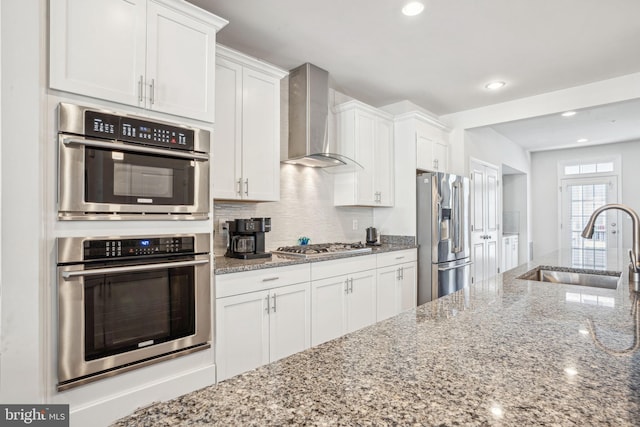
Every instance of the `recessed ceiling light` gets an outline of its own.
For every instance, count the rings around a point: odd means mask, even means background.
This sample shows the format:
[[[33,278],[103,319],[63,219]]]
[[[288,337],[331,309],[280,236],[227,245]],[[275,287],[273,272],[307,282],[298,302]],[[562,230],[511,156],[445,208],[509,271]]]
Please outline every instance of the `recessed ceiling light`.
[[[568,117],[573,116],[577,114],[575,111],[566,111],[561,114],[561,116],[566,117]]]
[[[407,16],[414,16],[419,14],[424,10],[424,6],[421,2],[417,1],[412,1],[408,3],[402,8],[402,13]]]
[[[584,138],[580,138],[582,139],[578,139],[577,142],[579,143],[583,143],[588,142],[588,139]]]
[[[495,81],[487,84],[485,86],[486,89],[493,90],[499,89],[505,86],[506,84],[505,82],[501,81]]]

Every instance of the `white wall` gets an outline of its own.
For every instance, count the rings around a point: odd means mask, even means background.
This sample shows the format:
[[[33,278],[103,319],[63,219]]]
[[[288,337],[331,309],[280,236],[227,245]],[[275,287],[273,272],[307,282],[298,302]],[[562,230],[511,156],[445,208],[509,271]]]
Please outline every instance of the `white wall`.
[[[530,162],[529,155],[525,150],[491,128],[485,127],[483,128],[471,129],[466,131],[465,140],[465,152],[467,160],[473,158],[487,162],[500,167],[505,164],[528,175],[530,168]],[[467,164],[466,170],[470,170]]]
[[[618,184],[622,197],[620,203],[626,204],[640,213],[640,193],[637,186],[640,181],[640,141],[626,142],[560,150],[537,152],[532,153],[532,174],[534,178],[532,182],[532,222],[534,250],[535,257],[556,250],[558,246],[558,231],[559,217],[558,194],[558,162],[568,160],[593,159],[621,155],[622,161],[622,177]],[[622,218],[623,248],[629,248],[631,244],[631,226],[629,217],[623,213]]]

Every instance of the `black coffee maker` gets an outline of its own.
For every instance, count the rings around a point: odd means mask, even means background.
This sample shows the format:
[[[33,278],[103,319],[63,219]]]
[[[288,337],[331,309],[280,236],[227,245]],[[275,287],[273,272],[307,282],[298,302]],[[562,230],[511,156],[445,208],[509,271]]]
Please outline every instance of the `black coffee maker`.
[[[228,233],[227,250],[224,256],[233,258],[246,259],[271,258],[271,253],[265,253],[265,237],[264,233],[271,230],[271,218],[251,218],[249,219],[235,219],[232,221],[227,221],[228,229]]]

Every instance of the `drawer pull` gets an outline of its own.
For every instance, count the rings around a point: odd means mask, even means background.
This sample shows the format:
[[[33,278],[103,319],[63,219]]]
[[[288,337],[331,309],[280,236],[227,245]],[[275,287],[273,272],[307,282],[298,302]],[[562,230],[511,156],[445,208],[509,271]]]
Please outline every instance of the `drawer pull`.
[[[406,257],[404,256],[398,256],[394,258],[398,260],[400,259],[404,259]]]
[[[263,278],[262,281],[263,282],[267,282],[272,281],[279,280],[279,277],[278,276],[274,276],[274,277]]]

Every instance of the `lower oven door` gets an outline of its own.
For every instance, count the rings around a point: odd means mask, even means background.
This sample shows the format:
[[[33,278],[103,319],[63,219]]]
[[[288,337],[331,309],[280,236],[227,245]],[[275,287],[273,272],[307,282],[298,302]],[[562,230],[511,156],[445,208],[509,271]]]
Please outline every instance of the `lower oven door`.
[[[148,214],[160,214],[161,219],[167,219],[167,214],[172,214],[175,219],[199,219],[208,217],[209,205],[209,160],[206,154],[114,142],[61,134],[59,138],[59,168],[58,209],[60,219],[103,219],[105,215]],[[153,215],[145,215],[144,219],[152,219]]]
[[[211,338],[210,271],[209,255],[198,255],[184,259],[133,265],[119,265],[87,269],[82,265],[58,266],[58,365],[59,391],[131,368],[131,364],[147,363],[186,352],[209,347]]]

